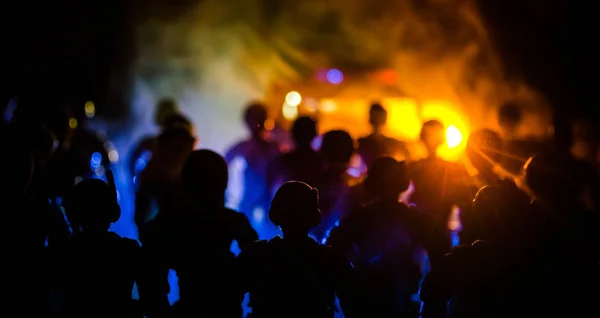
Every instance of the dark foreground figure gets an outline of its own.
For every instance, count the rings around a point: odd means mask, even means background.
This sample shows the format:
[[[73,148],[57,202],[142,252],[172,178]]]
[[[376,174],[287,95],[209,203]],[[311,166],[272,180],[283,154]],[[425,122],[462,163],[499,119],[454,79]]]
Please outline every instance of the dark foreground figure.
[[[58,290],[62,297],[60,315],[66,317],[141,317],[141,312],[136,313],[132,295],[133,284],[139,279],[138,271],[141,260],[141,248],[136,241],[121,237],[114,233],[108,231],[110,225],[120,218],[120,209],[117,203],[115,188],[98,179],[89,179],[81,182],[75,187],[69,209],[68,216],[72,225],[82,228],[66,242],[52,249],[56,261],[59,286]]]
[[[352,280],[352,270],[350,264],[327,246],[320,245],[308,236],[309,230],[320,223],[320,214],[318,206],[318,191],[302,182],[287,182],[277,192],[272,202],[269,217],[274,224],[281,227],[284,237],[277,237],[269,241],[259,241],[238,256],[240,271],[241,293],[249,292],[253,318],[274,317],[334,317],[334,302],[336,293],[346,317],[353,317],[351,309],[352,302],[348,287]]]
[[[148,283],[139,290],[145,303],[158,300],[159,306],[154,307],[149,316],[155,317],[164,315],[169,290],[167,281],[169,268],[175,270],[179,280],[180,301],[175,304],[171,313],[173,317],[196,317],[201,316],[242,317],[241,302],[244,296],[237,293],[235,271],[235,256],[230,250],[234,239],[242,250],[258,239],[258,235],[252,228],[246,216],[226,208],[224,196],[228,181],[228,169],[225,160],[215,152],[208,150],[196,150],[189,156],[182,169],[182,180],[184,192],[184,201],[181,208],[169,213],[160,214],[149,223],[143,239],[145,252],[148,258],[145,267],[149,270]]]

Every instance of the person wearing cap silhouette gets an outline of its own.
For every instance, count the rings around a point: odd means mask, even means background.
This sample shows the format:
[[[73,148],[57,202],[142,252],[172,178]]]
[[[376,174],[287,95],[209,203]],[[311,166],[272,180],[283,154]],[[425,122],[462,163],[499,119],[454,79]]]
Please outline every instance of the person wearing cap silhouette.
[[[238,256],[241,293],[249,292],[252,317],[334,317],[335,308],[334,303],[336,294],[340,300],[340,304],[347,318],[352,316],[351,304],[352,268],[347,260],[334,252],[330,247],[319,244],[308,236],[310,229],[318,225],[320,221],[318,190],[302,182],[291,181],[282,185],[276,193],[269,211],[269,218],[277,226],[282,228],[283,238],[278,236],[268,241],[259,241]]]
[[[124,238],[109,230],[110,225],[120,219],[121,211],[116,198],[116,191],[111,177],[109,179],[110,185],[99,179],[88,179],[77,184],[67,205],[67,215],[72,226],[81,228],[64,244],[52,250],[56,258],[56,272],[59,279],[59,284],[63,297],[60,307],[61,316],[66,317],[101,316],[109,316],[130,317],[133,313],[132,289],[139,276],[137,272],[141,258],[141,247],[135,240]]]

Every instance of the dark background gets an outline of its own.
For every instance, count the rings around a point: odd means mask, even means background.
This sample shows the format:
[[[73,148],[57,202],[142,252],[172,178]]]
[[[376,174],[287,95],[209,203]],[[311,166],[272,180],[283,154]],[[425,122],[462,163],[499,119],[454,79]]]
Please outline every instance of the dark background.
[[[86,100],[94,100],[98,106],[98,111],[106,116],[120,116],[128,112],[123,96],[108,96],[110,77],[126,73],[133,56],[131,21],[136,12],[134,0],[76,1],[65,0],[46,3],[24,1],[3,5],[1,36],[3,52],[0,67],[2,74],[1,98],[2,106],[12,96],[30,92],[55,97],[63,103],[82,103]],[[558,135],[564,135],[567,119],[575,117],[585,117],[596,121],[600,112],[595,111],[598,92],[598,50],[596,31],[599,19],[592,7],[594,1],[536,0],[479,0],[481,9],[494,43],[502,58],[509,76],[522,78],[543,92],[555,108]],[[125,92],[127,83],[122,83]],[[58,105],[42,105],[48,107]]]

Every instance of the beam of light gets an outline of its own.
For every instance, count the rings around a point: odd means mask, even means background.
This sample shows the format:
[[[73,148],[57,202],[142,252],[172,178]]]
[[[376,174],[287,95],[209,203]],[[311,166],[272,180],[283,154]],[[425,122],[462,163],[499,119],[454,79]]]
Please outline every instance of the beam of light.
[[[458,147],[461,143],[463,139],[463,136],[459,129],[452,125],[451,125],[447,128],[446,133],[446,143],[448,147],[452,149]]]

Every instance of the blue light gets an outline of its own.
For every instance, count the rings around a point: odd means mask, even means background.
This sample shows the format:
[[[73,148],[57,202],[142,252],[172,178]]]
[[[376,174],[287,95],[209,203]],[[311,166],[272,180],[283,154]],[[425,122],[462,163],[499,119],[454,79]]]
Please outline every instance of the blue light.
[[[147,163],[144,159],[145,158],[138,158],[135,162],[135,169],[136,173],[138,173],[144,169]]]
[[[90,162],[90,164],[91,168],[95,170],[96,169],[101,165],[102,161],[102,155],[98,152],[94,152],[91,157]]]
[[[147,150],[144,150],[136,160],[134,166],[135,171],[134,174],[136,175],[142,172],[143,171],[150,160],[152,156],[151,152]]]
[[[328,82],[335,85],[340,84],[343,80],[343,75],[341,71],[336,69],[330,69],[327,73],[326,75]]]
[[[4,118],[7,122],[11,122],[15,111],[17,107],[17,103],[16,99],[12,98],[9,102],[6,108],[5,107]]]

